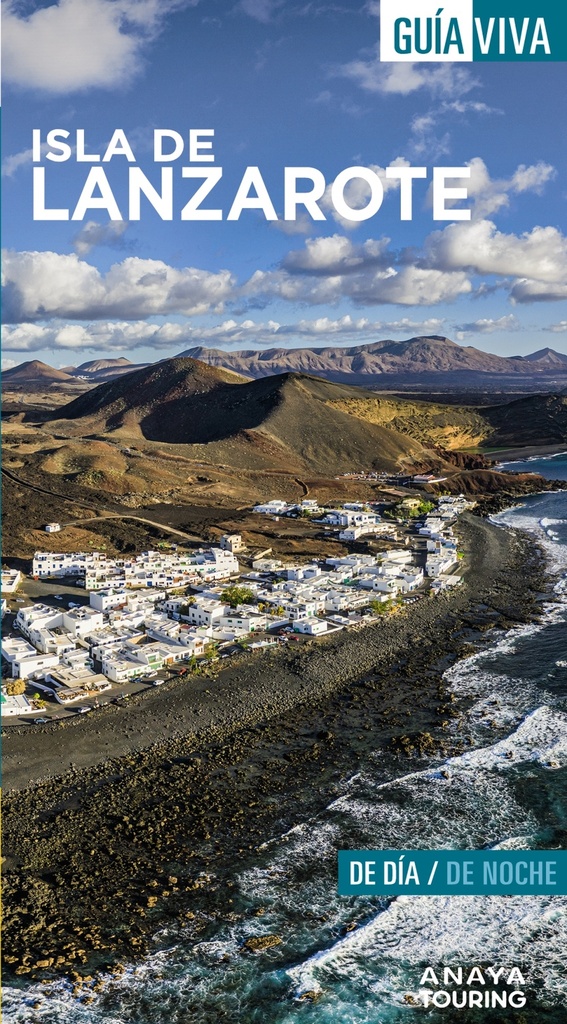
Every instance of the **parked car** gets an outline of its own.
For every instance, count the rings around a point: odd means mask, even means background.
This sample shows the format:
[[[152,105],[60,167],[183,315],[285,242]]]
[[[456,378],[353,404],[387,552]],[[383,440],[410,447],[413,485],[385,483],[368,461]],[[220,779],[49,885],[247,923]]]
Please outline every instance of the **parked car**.
[[[45,717],[38,717],[38,718],[31,719],[34,724],[49,724],[50,720],[49,718]]]
[[[84,705],[86,706],[79,706],[74,709],[78,714],[82,714],[90,712],[94,709],[90,706]]]

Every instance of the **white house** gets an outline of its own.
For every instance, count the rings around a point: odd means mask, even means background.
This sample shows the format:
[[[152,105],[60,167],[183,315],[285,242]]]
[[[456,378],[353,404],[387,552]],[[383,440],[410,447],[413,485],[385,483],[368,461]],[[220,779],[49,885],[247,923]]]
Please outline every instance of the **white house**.
[[[14,593],[22,580],[22,576],[21,571],[9,569],[2,569],[1,574],[1,592],[7,594]]]
[[[178,640],[186,649],[185,653],[189,656],[199,657],[204,654],[208,639],[195,629],[191,629],[187,626],[181,625]]]
[[[63,626],[63,611],[41,603],[37,603],[19,609],[15,619],[15,626],[20,629],[24,635],[28,635],[31,628],[44,629],[59,627]]]
[[[102,629],[104,624],[104,618],[102,612],[94,608],[87,606],[82,607],[63,612],[63,629],[77,637],[82,637],[94,630]]]
[[[293,625],[294,632],[317,636],[327,632],[328,628],[328,622],[325,620],[310,616],[294,620]]]
[[[265,504],[258,505],[253,508],[253,512],[271,515],[279,515],[291,507],[287,502],[279,499],[273,499]]]
[[[140,677],[146,674],[147,668],[140,661],[133,658],[127,653],[120,651],[106,650],[102,658],[102,671],[104,675],[113,682],[120,683],[125,682],[133,678]]]
[[[98,611],[105,612],[113,608],[122,607],[126,607],[128,602],[128,595],[125,589],[117,590],[113,588],[90,593],[89,598],[89,603],[91,607]]]
[[[220,547],[222,550],[226,550],[234,554],[244,549],[244,544],[241,534],[226,534],[221,537],[220,542]]]
[[[95,697],[100,693],[110,688],[110,683],[105,676],[97,673],[86,667],[75,667],[59,665],[45,673],[44,681],[37,683],[39,689],[52,693],[59,704],[68,704],[74,701]]]
[[[3,687],[0,695],[1,719],[18,715],[23,715],[39,713],[40,709],[32,705],[30,701],[24,694],[14,695],[8,695]]]
[[[286,570],[286,575],[288,580],[295,580],[297,581],[314,579],[322,575],[322,570],[317,564],[310,564],[308,565],[304,565],[291,567]]]
[[[21,638],[3,638],[2,643],[2,655],[11,666],[12,677],[26,679],[36,673],[55,666],[59,663],[59,656],[55,654],[46,654],[37,652],[33,646]]]
[[[219,624],[220,620],[225,613],[225,604],[221,601],[209,598],[200,598],[193,604],[188,606],[187,613],[182,616],[183,620],[188,622],[192,625],[210,627],[215,624]]]
[[[51,653],[56,654],[60,657],[69,652],[75,649],[75,638],[69,634],[60,630],[40,629],[32,628],[29,633],[29,640],[37,651],[47,654]]]

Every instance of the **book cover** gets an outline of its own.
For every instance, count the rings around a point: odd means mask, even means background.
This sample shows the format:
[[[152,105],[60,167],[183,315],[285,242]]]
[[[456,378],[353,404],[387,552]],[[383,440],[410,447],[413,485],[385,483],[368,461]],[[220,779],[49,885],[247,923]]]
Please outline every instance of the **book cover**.
[[[566,171],[567,18],[557,4],[495,0],[338,0],[5,0],[3,7],[3,521],[2,614],[4,1016],[10,1024],[400,1023],[425,1018],[432,1024],[560,1024],[566,1009],[567,518]]]

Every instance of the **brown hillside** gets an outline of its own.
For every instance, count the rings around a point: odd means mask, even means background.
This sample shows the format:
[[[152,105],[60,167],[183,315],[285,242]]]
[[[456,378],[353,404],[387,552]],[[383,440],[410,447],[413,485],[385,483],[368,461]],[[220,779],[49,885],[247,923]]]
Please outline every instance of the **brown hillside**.
[[[485,409],[484,413],[493,428],[493,433],[490,439],[491,446],[513,446],[519,443],[523,445],[536,444],[555,444],[559,442],[567,442],[567,394],[545,394],[525,397],[500,406]]]
[[[401,457],[423,455],[423,443],[393,425],[350,412],[348,403],[360,398],[374,408],[382,401],[371,393],[304,375],[284,374],[247,382],[228,372],[188,359],[173,359],[95,388],[58,411],[57,418],[62,429],[64,420],[74,421],[69,434],[117,433],[122,437],[142,437],[149,441],[188,446],[206,446],[207,458],[217,463],[254,468],[264,465],[293,471],[307,468],[323,472],[338,472],[353,469],[396,465]]]
[[[429,459],[449,463],[442,451],[556,442],[567,438],[567,398],[559,395],[537,395],[497,407],[472,408],[381,396],[356,386],[333,383],[312,375],[287,373],[246,381],[227,371],[190,359],[176,358],[134,372],[85,393],[57,411],[57,430],[73,436],[112,434],[125,441],[136,438],[168,445],[183,445],[186,457],[236,469],[337,474],[352,470],[389,468],[414,463],[422,465]]]
[[[8,387],[13,384],[23,385],[27,384],[42,383],[48,384],[51,382],[73,382],[73,377],[68,373],[64,371],[56,369],[38,360],[27,361],[7,370],[2,372],[2,379],[4,387]]]
[[[149,417],[168,418],[155,430],[179,433],[178,418],[188,400],[194,400],[224,386],[239,384],[242,379],[230,371],[217,369],[191,359],[176,358],[168,360],[131,372],[89,391],[62,408],[57,414],[67,419],[88,419],[104,429],[118,429],[125,426],[150,438],[152,432],[145,434],[141,426]]]

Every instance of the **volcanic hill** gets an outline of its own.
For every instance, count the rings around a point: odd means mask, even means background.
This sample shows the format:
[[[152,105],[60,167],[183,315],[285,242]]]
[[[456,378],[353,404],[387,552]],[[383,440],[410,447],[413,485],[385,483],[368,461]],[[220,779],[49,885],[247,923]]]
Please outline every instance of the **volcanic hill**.
[[[312,375],[285,373],[250,381],[229,372],[189,358],[175,358],[135,371],[88,391],[57,411],[56,427],[70,436],[113,436],[190,448],[190,457],[236,468],[299,471],[305,469],[327,474],[367,468],[392,468],[406,461],[419,463],[440,452],[476,448],[484,445],[558,442],[566,435],[567,403],[563,396],[535,396],[504,406],[480,409],[382,396],[359,387],[333,383]]]
[[[72,375],[62,370],[58,370],[39,360],[30,360],[22,363],[12,368],[2,372],[2,381],[5,388],[40,384],[45,386],[53,383],[74,382]]]
[[[58,410],[51,423],[68,436],[115,436],[117,440],[136,439],[183,447],[187,456],[236,469],[301,471],[306,469],[323,474],[423,463],[434,456],[441,468],[455,461],[449,453],[474,448],[558,443],[567,440],[567,398],[562,395],[534,395],[503,405],[478,409],[383,396],[356,386],[337,384],[306,374],[284,373],[249,381],[232,373],[189,358],[174,358],[137,370],[88,391]]]
[[[69,367],[65,368],[68,373],[75,377],[85,378],[96,383],[100,383],[147,366],[147,363],[133,364],[129,359],[122,357],[115,359],[94,359],[83,363],[76,367]]]
[[[64,430],[69,435],[108,435],[197,448],[193,457],[206,454],[208,460],[236,467],[297,470],[308,468],[325,474],[371,467],[394,467],[404,458],[423,458],[430,445],[450,447],[476,443],[487,430],[483,420],[472,411],[460,414],[459,409],[380,397],[361,388],[335,384],[309,375],[285,373],[250,381],[195,360],[176,358],[133,372],[85,393],[57,411],[57,430]]]

